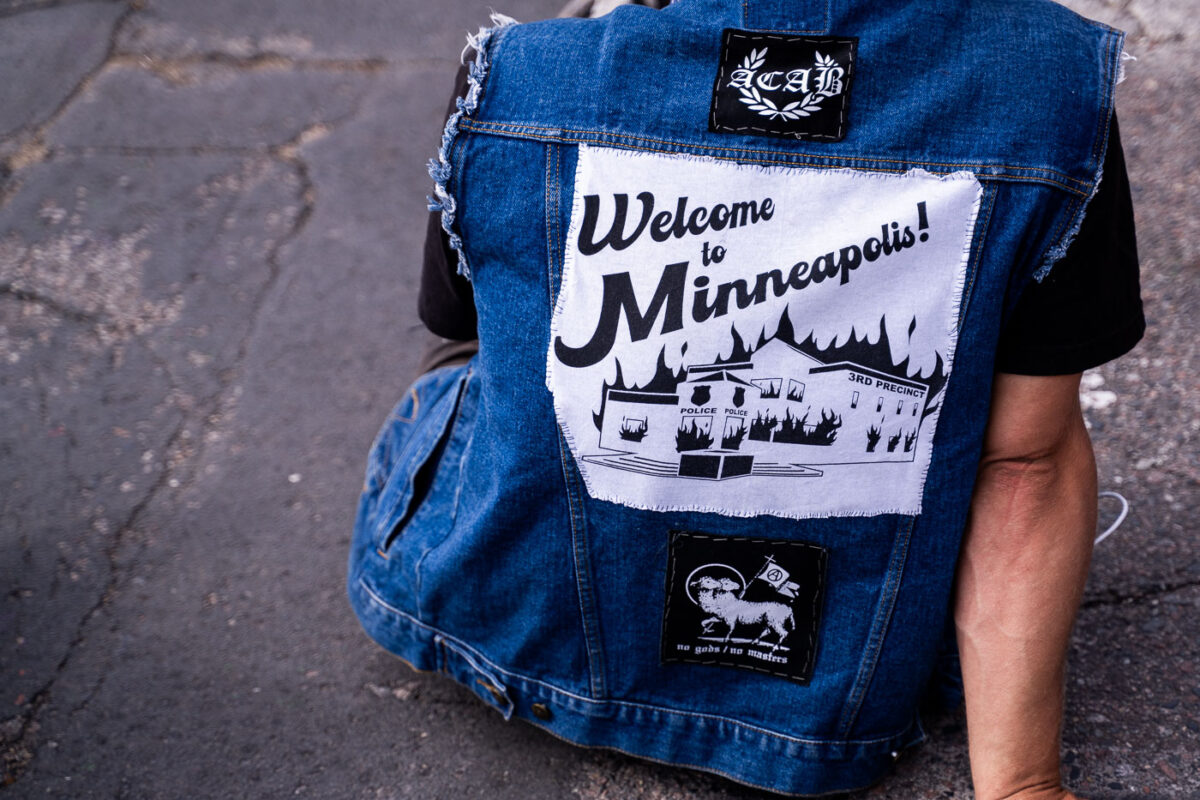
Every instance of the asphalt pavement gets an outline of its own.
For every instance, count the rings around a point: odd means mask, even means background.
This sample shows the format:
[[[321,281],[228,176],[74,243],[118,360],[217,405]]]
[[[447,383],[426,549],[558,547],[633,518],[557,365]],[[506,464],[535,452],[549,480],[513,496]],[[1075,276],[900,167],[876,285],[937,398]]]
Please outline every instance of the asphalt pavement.
[[[570,745],[500,716],[442,677],[414,673],[363,636],[344,598],[344,564],[366,447],[416,367],[416,291],[431,157],[465,33],[486,23],[490,6],[481,0],[254,0],[0,0],[0,652],[0,793],[17,798],[555,798],[661,800],[766,797],[724,780]],[[1200,138],[1197,134],[1200,25],[1189,0],[1069,0],[1072,8],[1130,31],[1128,76],[1117,95],[1137,215],[1149,333],[1133,354],[1086,375],[1083,398],[1099,459],[1101,488],[1122,492],[1133,506],[1124,527],[1099,546],[1071,654],[1064,752],[1070,785],[1093,800],[1200,797],[1200,555],[1194,514],[1200,506],[1200,422],[1196,348],[1200,300]],[[867,799],[970,798],[962,717],[954,714],[928,719],[929,740]],[[556,14],[560,0],[496,0],[495,9],[523,21]]]

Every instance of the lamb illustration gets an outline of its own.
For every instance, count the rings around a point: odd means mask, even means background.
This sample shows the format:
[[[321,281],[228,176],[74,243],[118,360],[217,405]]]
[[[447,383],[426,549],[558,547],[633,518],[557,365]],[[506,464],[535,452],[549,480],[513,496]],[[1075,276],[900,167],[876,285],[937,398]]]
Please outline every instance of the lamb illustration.
[[[711,633],[719,621],[729,626],[724,641],[729,641],[738,625],[765,625],[752,643],[758,644],[769,632],[774,632],[778,638],[772,646],[773,653],[795,626],[791,609],[785,604],[774,602],[754,602],[741,599],[735,593],[739,588],[738,583],[728,578],[717,578],[703,576],[690,583],[700,609],[713,615],[702,622],[703,633]]]

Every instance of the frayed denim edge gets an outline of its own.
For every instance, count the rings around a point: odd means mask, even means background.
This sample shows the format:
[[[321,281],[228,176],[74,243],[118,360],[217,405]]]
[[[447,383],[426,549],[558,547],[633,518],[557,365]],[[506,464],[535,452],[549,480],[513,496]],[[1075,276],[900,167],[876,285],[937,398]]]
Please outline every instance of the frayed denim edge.
[[[468,67],[468,88],[465,96],[455,99],[456,111],[447,119],[437,157],[428,161],[428,172],[434,183],[433,195],[428,197],[428,207],[431,212],[441,212],[441,224],[448,237],[449,246],[457,253],[457,273],[470,280],[471,276],[461,237],[453,230],[456,208],[456,203],[447,186],[454,170],[450,161],[450,152],[459,131],[459,123],[462,118],[472,113],[478,108],[483,84],[489,65],[488,44],[494,33],[503,28],[516,24],[516,20],[494,12],[491,16],[492,27],[481,27],[476,34],[469,34],[460,61],[465,58],[468,50],[475,49],[475,59]]]
[[[1139,60],[1126,50],[1122,50],[1119,59],[1117,76],[1115,82],[1118,85],[1124,82],[1126,78],[1126,62]]]
[[[1050,272],[1055,264],[1064,257],[1081,229],[1088,207],[1098,191],[1103,175],[1103,166],[1107,151],[1109,124],[1104,124],[1102,131],[1103,139],[1097,153],[1097,168],[1090,192],[1075,212],[1068,229],[1046,253],[1040,265],[1034,273],[1032,278],[1040,284]],[[1108,113],[1111,117],[1113,106],[1113,96],[1116,85],[1125,80],[1125,61],[1136,59],[1124,50],[1125,34],[1116,31],[1117,37],[1115,48],[1117,55],[1112,66],[1112,82],[1109,87],[1107,99]]]

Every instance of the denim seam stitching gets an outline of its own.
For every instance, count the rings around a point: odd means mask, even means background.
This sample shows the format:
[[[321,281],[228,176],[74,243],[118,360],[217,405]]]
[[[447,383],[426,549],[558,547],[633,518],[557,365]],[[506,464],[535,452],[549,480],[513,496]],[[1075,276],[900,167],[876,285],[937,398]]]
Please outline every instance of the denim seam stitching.
[[[555,282],[553,290],[551,311],[557,300],[557,295],[560,290],[564,266],[563,259],[563,251],[565,247],[565,235],[562,229],[563,185],[563,153],[561,147],[555,149],[555,183],[553,189],[556,193],[554,222],[555,240],[554,244],[557,255],[556,263]]]
[[[589,689],[594,697],[603,697],[605,692],[603,675],[604,663],[602,646],[599,640],[598,622],[595,618],[595,604],[588,567],[586,543],[586,533],[580,533],[586,524],[579,506],[577,491],[571,476],[561,433],[555,429],[565,487],[571,530],[573,563],[582,625],[589,668]]]
[[[815,36],[819,36],[826,32],[829,28],[821,29],[785,29],[767,28],[751,27],[747,29],[754,33],[781,34],[795,34]]]
[[[805,798],[844,798],[849,793],[867,790],[878,781],[874,781],[856,787],[817,794],[801,794],[780,790],[767,783],[755,783],[731,773],[704,763],[694,763],[681,759],[673,761],[657,758],[610,745],[604,745],[603,749],[641,760],[670,767],[680,767],[693,769],[721,777],[741,786],[764,791],[786,797]],[[561,741],[577,746],[576,742],[533,720],[527,720],[544,732]],[[903,733],[882,741],[889,741],[899,739],[914,727],[911,723],[909,728]],[[921,732],[919,741],[924,741],[924,736]]]
[[[1064,215],[1063,219],[1034,272],[1034,280],[1041,281],[1049,273],[1055,263],[1065,256],[1082,225],[1087,206],[1098,191],[1103,171],[1103,155],[1107,147],[1109,129],[1111,122],[1116,80],[1113,70],[1114,65],[1118,65],[1124,39],[1124,33],[1110,29],[1106,37],[1107,43],[1105,51],[1103,80],[1104,87],[1091,154],[1091,172],[1094,177],[1087,185],[1087,191],[1081,194],[1070,207],[1070,212]]]
[[[555,214],[553,219],[554,229],[554,249],[557,256],[555,263],[555,283],[552,288],[551,305],[551,311],[557,299],[557,294],[561,287],[563,267],[563,261],[562,257],[564,236],[561,229],[562,185],[562,151],[560,147],[555,147],[555,181],[552,189],[555,193]]]
[[[456,486],[455,495],[450,519],[451,527],[456,524],[458,511],[461,503],[462,491],[466,482],[466,469],[469,462],[468,455],[472,447],[475,435],[479,428],[476,423],[478,412],[478,398],[474,410],[475,416],[471,421],[471,431],[463,448],[459,455],[459,477]],[[464,379],[463,397],[459,403],[465,402],[467,393],[472,389],[470,385],[474,372],[474,367],[468,367],[467,373]]]
[[[841,164],[814,164],[788,160],[786,154],[777,154],[780,158],[768,159],[745,157],[722,156],[705,153],[702,157],[739,163],[755,163],[785,165],[794,164],[822,169],[850,169],[901,174],[909,169],[872,166],[848,166]],[[978,173],[977,177],[982,181],[1011,180],[1049,185],[1081,197],[1086,193],[1056,180],[1040,176],[1013,175],[1000,173]],[[566,143],[605,146],[605,143],[592,139],[542,135],[532,133],[479,131],[496,135],[511,135],[515,137],[546,141],[558,141]],[[932,162],[904,162],[916,167],[938,167],[962,169],[979,168],[1022,169],[1032,170],[1040,168],[999,165],[972,165],[936,164]],[[640,151],[676,155],[687,155],[676,150],[635,145],[622,144],[621,147]],[[845,161],[871,162],[870,158],[848,157]],[[798,154],[800,158],[832,158],[806,154]],[[705,149],[698,145],[678,145],[699,149]],[[893,159],[884,163],[894,163]]]
[[[411,402],[413,409],[410,416],[403,415],[394,408],[374,438],[369,453],[369,461],[362,491],[374,491],[381,494],[386,485],[387,476],[395,462],[391,457],[390,428],[396,423],[410,424],[416,420],[420,406],[420,398],[414,387],[410,387],[407,394],[412,396]],[[381,453],[385,440],[388,447]],[[382,463],[387,465],[386,469],[377,466]]]
[[[742,4],[743,8],[743,24],[746,25],[748,30],[752,30],[757,32],[778,33],[797,33],[817,35],[830,31],[832,23],[832,14],[829,0],[824,0],[824,18],[825,23],[824,28],[817,30],[801,29],[803,30],[783,30],[768,28],[755,28],[750,25],[749,14],[749,0],[743,0]]]
[[[393,463],[393,467],[410,456],[420,443],[422,447],[432,438],[436,440],[440,434],[430,434],[429,429],[441,427],[434,425],[425,425],[423,430],[417,433],[400,452]],[[384,529],[390,527],[383,522],[395,517],[394,513],[389,512],[385,517],[381,518],[375,527],[373,538],[377,551],[385,551],[383,539],[386,535]],[[448,388],[432,406],[431,413],[444,403],[451,393]],[[386,480],[384,486],[380,493],[380,503],[384,499],[387,485]],[[407,487],[399,496],[409,495],[409,502],[411,502],[411,495]]]
[[[547,288],[551,305],[553,302],[553,275],[555,263],[553,242],[554,237],[551,225],[551,210],[550,189],[552,170],[552,156],[555,145],[549,142],[546,146],[546,162],[543,194],[544,208],[544,215],[546,230],[546,249],[547,253],[546,264]]]
[[[982,259],[982,255],[994,208],[997,192],[989,186],[987,193],[987,207],[986,214],[983,219],[983,224],[975,236],[972,246],[972,252],[968,266],[968,272],[967,285],[961,300],[960,311],[958,319],[958,327],[960,331],[965,322],[968,309],[973,292],[973,288],[978,275],[979,263]]]
[[[1097,134],[1093,143],[1092,157],[1098,169],[1101,165],[1101,156],[1107,142],[1107,130],[1111,123],[1111,108],[1114,102],[1116,79],[1112,69],[1114,64],[1118,64],[1120,56],[1119,52],[1123,42],[1123,34],[1111,32],[1107,35],[1108,45],[1106,52],[1104,81],[1105,89],[1103,109],[1109,112],[1098,115]]]
[[[418,414],[420,406],[420,398],[415,389],[410,387],[409,392],[412,396],[412,400],[413,408],[410,416],[406,417],[401,415],[393,415],[393,420],[404,422],[411,422],[415,420]]]
[[[1064,207],[1063,212],[1054,227],[1054,232],[1050,239],[1051,244],[1042,251],[1038,265],[1034,270],[1034,280],[1038,279],[1039,274],[1044,277],[1043,266],[1048,254],[1053,251],[1065,234],[1068,227],[1079,211],[1084,198],[1076,197],[1068,200],[1068,204]]]
[[[917,518],[909,517],[908,522],[898,534],[888,566],[888,579],[883,587],[862,661],[838,728],[840,736],[848,736],[854,725],[873,679],[895,606],[895,602],[903,576],[911,534]]]
[[[1004,179],[1046,183],[1080,196],[1086,195],[1087,189],[1075,187],[1073,183],[1085,187],[1085,183],[1047,168],[1002,164],[911,161],[863,156],[834,156],[811,153],[789,153],[778,151],[743,148],[717,147],[588,129],[570,129],[521,123],[504,123],[476,120],[464,120],[463,128],[484,134],[507,135],[576,144],[605,144],[590,138],[581,138],[580,133],[620,140],[623,147],[653,152],[672,153],[677,151],[650,147],[629,142],[648,142],[692,150],[717,150],[727,153],[747,153],[751,156],[715,155],[706,152],[707,157],[720,160],[747,161],[761,163],[796,163],[795,158],[838,162],[835,166],[839,168],[850,162],[905,165],[895,168],[869,166],[848,168],[896,172],[904,172],[915,167],[934,167],[977,172],[980,179]],[[1017,175],[980,172],[989,169],[1045,173],[1042,175]],[[549,134],[533,133],[537,130],[548,130]]]
[[[429,544],[413,564],[413,592],[417,613],[421,615],[421,568],[426,557],[444,543],[453,531],[455,514],[451,517],[442,535],[436,543]],[[465,396],[467,388],[473,369],[469,366],[459,381],[450,415],[446,422],[446,427],[443,432],[447,442],[453,437],[457,423],[461,416],[461,404]],[[431,488],[438,471],[439,463],[435,468],[434,474],[430,476]],[[473,424],[469,439],[473,437],[475,428]],[[461,478],[462,461],[460,459],[459,472]]]
[[[881,163],[911,163],[909,169],[874,166],[871,159],[859,157],[848,157],[840,160],[866,162],[868,166],[847,166],[843,164],[815,164],[791,160],[786,153],[765,153],[780,157],[771,159],[714,155],[706,152],[701,157],[740,163],[755,163],[785,165],[793,164],[823,169],[850,169],[901,174],[914,167],[942,167],[947,169],[954,168],[958,171],[986,168],[1037,170],[1042,168],[996,165],[964,164],[960,165],[929,162],[897,162],[883,159]],[[1081,197],[1085,192],[1053,179],[1034,175],[1029,176],[998,173],[976,173],[981,181],[1013,180],[1050,185]],[[525,132],[505,131],[498,132],[482,130],[478,132],[548,141],[557,141],[574,144],[589,144],[599,146],[607,146],[605,142],[593,139],[534,134]],[[675,155],[688,155],[674,150],[621,143],[620,147],[639,151]],[[800,159],[817,158],[834,158],[808,154],[796,154]],[[680,148],[709,149],[699,145],[676,144]],[[611,135],[598,132],[599,136]]]
[[[407,623],[433,634],[439,646],[444,646],[446,642],[452,642],[454,651],[466,650],[471,652],[477,660],[485,663],[490,670],[513,680],[541,687],[548,693],[562,696],[578,702],[596,706],[606,705],[648,710],[675,717],[702,719],[723,723],[760,735],[775,738],[800,745],[825,746],[867,746],[880,744],[891,741],[911,729],[911,725],[900,733],[867,739],[808,739],[794,736],[747,723],[737,719],[718,715],[684,711],[668,707],[611,698],[595,698],[577,694],[536,679],[505,669],[459,639],[414,617],[410,614],[386,602],[360,576],[358,583],[374,602],[389,612],[403,618]],[[438,671],[445,672],[444,665]]]
[[[473,129],[490,127],[513,128],[519,133],[521,129],[553,131],[561,134],[566,133],[591,134],[699,149],[706,149],[710,146],[609,131],[604,131],[585,128],[577,129],[517,122],[498,122],[486,120],[464,119],[464,124]],[[789,157],[795,155],[830,160],[848,160],[871,161],[886,163],[909,164],[963,168],[978,165],[973,163],[943,162],[922,162],[860,156],[838,156],[802,153],[796,154],[775,150],[763,150],[751,148],[717,147],[724,151]],[[1047,168],[1002,164],[988,165],[990,166],[1016,170],[1031,171],[1055,172]],[[1068,180],[1074,180],[1082,184],[1082,180],[1073,179],[1068,176],[1061,176]]]

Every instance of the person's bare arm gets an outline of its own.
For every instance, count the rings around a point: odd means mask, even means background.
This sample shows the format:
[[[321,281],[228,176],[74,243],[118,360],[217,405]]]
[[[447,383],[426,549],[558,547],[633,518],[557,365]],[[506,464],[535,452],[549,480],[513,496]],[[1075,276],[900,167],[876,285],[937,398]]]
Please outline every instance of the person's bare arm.
[[[1065,656],[1088,571],[1095,527],[1097,495],[1094,457],[1079,405],[1079,375],[1042,377],[999,374],[996,380],[984,449],[956,579],[955,619],[965,688],[970,759],[977,800],[1005,798],[1071,798],[1060,785],[1059,745],[1063,707]]]

